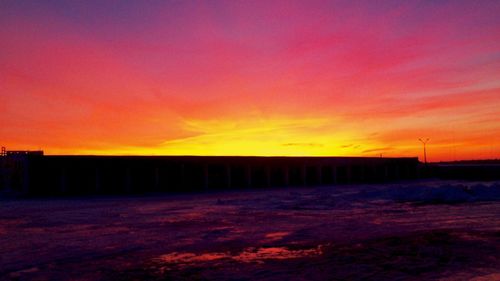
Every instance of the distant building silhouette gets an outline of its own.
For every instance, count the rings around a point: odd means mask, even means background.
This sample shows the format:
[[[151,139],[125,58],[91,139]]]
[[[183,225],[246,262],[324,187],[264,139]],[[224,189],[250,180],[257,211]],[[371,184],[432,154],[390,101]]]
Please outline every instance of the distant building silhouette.
[[[43,156],[44,154],[43,150],[7,150],[6,147],[2,147],[0,156],[5,156],[24,155],[32,155]]]

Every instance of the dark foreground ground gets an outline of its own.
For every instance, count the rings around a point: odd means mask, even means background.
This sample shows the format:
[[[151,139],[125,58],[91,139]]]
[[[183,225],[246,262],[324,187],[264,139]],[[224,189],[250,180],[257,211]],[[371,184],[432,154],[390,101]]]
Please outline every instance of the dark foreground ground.
[[[139,197],[17,200],[0,200],[0,279],[7,280],[322,280],[500,280],[500,182],[487,183],[428,181],[385,185],[345,186],[244,191],[203,194]]]

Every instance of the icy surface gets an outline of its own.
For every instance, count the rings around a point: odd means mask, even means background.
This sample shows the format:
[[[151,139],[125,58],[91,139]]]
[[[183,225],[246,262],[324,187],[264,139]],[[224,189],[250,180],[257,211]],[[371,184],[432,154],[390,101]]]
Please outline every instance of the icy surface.
[[[363,185],[235,191],[194,194],[134,197],[18,200],[0,200],[0,279],[39,280],[284,280],[430,280],[500,280],[500,182],[419,181],[385,185]]]

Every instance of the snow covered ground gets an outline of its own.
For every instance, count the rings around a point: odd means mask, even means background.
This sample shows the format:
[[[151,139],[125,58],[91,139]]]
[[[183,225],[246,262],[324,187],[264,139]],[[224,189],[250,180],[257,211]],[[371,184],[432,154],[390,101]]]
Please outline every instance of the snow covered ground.
[[[500,280],[500,182],[421,181],[379,185],[352,185],[310,188],[264,189],[207,193],[130,197],[17,200],[0,200],[0,279],[39,280],[237,280],[436,280]]]

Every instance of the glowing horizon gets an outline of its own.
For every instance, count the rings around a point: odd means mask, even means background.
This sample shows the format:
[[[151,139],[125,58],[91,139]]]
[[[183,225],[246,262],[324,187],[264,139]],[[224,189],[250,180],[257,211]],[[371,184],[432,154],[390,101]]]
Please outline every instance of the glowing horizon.
[[[402,156],[422,158],[422,146],[418,138],[428,138],[428,161],[500,158],[500,1],[440,1],[386,1],[382,3],[338,1],[154,1],[150,2],[102,1],[7,1],[0,2],[0,145],[13,150],[43,149],[47,154],[200,155],[313,156]]]

